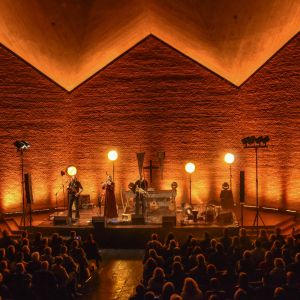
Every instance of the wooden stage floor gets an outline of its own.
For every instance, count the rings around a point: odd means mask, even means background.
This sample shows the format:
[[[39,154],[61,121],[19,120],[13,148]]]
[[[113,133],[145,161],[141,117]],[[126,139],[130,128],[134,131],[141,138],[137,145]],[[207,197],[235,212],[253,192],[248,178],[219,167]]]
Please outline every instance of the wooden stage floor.
[[[176,236],[179,241],[183,241],[189,233],[201,238],[205,232],[209,232],[212,236],[217,237],[221,235],[224,227],[228,227],[232,235],[236,235],[240,227],[240,212],[238,208],[234,208],[234,223],[223,225],[216,222],[208,224],[203,221],[195,223],[191,221],[187,224],[182,224],[183,216],[182,210],[176,213],[176,227],[169,224],[162,225],[161,222],[155,223],[150,221],[143,225],[133,224],[130,222],[122,222],[121,217],[114,222],[105,224],[101,218],[103,211],[96,207],[91,208],[81,209],[79,220],[69,225],[63,224],[54,224],[53,219],[56,217],[64,217],[68,213],[65,211],[58,211],[54,213],[50,213],[34,214],[31,231],[41,231],[44,235],[49,235],[55,232],[65,236],[69,234],[70,230],[76,230],[78,234],[85,236],[89,233],[93,233],[101,247],[106,248],[143,248],[151,233],[156,232],[163,238],[168,232],[172,231]],[[264,211],[259,213],[264,223],[264,227],[260,219],[259,222],[259,227],[263,227],[271,232],[276,227],[281,227],[289,230],[287,225],[293,222],[294,216],[272,212]],[[256,227],[252,225],[257,211],[249,209],[244,209],[243,220],[244,227],[253,230],[253,235],[256,236]],[[16,222],[20,222],[20,217],[16,217]],[[96,219],[96,222],[92,223],[92,218]],[[122,215],[121,210],[118,215]]]

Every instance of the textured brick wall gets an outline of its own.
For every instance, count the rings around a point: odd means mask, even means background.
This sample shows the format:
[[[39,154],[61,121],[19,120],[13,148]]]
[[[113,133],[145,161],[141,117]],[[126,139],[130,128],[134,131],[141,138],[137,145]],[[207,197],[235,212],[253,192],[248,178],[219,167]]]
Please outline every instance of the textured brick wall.
[[[61,183],[60,171],[70,164],[76,165],[86,193],[95,201],[106,172],[112,170],[106,155],[109,149],[114,148],[119,151],[119,160],[115,163],[117,188],[126,188],[129,182],[135,178],[138,172],[135,151],[146,151],[146,165],[151,158],[157,164],[156,151],[162,150],[166,152],[164,179],[155,183],[164,188],[168,188],[173,180],[179,183],[179,200],[186,199],[188,178],[184,171],[184,164],[190,160],[195,161],[197,169],[193,176],[193,202],[218,198],[222,182],[228,180],[229,171],[223,160],[224,153],[230,151],[236,154],[236,161],[233,166],[233,188],[237,199],[239,171],[245,169],[247,202],[252,203],[255,197],[255,151],[242,149],[240,139],[249,135],[268,135],[272,138],[268,148],[259,152],[259,177],[261,202],[273,206],[300,209],[300,90],[300,36],[293,40],[240,88],[236,88],[214,74],[183,56],[153,37],[146,40],[71,93],[66,92],[5,49],[0,47],[0,141],[1,145],[0,168],[0,198],[2,210],[12,211],[20,208],[20,158],[13,145],[14,140],[25,139],[33,146],[24,156],[25,170],[32,173],[35,208],[55,206],[55,193],[59,190]],[[58,202],[62,203],[62,196],[58,193]],[[153,172],[157,179],[159,173]]]

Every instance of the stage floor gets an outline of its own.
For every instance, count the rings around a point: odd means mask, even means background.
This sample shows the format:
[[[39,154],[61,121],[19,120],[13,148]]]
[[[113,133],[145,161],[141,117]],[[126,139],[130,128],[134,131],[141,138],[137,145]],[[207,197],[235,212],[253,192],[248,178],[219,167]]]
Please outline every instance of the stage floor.
[[[179,209],[175,211],[171,212],[166,208],[163,208],[158,211],[146,213],[144,216],[144,224],[141,226],[161,226],[163,217],[176,217],[176,226],[179,227],[181,226],[186,227],[218,227],[223,226],[238,227],[239,223],[234,210],[224,211],[222,212],[224,213],[228,212],[232,214],[232,221],[227,222],[225,224],[218,222],[216,217],[210,222],[205,222],[205,212],[199,210],[197,221],[192,220],[187,218],[186,214],[183,210]],[[55,217],[67,218],[67,210],[58,211],[54,213],[50,214],[44,219],[34,221],[34,226],[37,227],[61,226],[74,227],[93,227],[92,219],[96,217],[103,217],[103,207],[101,208],[94,206],[89,207],[80,209],[80,218],[73,221],[71,225],[54,225],[53,221]],[[132,220],[133,213],[128,213],[124,214],[120,208],[118,214],[118,218],[106,220],[106,227],[114,226],[132,226]],[[73,218],[75,214],[73,211]],[[135,223],[134,226],[138,226]]]

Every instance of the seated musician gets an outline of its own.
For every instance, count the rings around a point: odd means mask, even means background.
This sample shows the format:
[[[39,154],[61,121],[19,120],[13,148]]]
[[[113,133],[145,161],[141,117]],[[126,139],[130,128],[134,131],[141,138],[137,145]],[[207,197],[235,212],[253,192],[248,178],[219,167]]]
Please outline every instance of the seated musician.
[[[146,209],[146,194],[148,187],[148,183],[145,178],[141,175],[139,180],[137,180],[134,184],[133,191],[135,194],[135,213],[136,215],[140,214],[140,205],[142,205],[142,213],[144,216]]]
[[[233,195],[231,189],[229,189],[229,184],[226,182],[224,182],[222,186],[222,190],[220,194],[221,204],[222,208],[227,209],[232,209],[234,206]]]

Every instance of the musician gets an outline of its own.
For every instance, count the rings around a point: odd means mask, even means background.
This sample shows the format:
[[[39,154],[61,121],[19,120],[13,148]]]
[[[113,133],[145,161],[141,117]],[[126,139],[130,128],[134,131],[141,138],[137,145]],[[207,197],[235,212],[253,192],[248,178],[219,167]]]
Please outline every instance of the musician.
[[[72,207],[75,201],[76,214],[74,218],[79,219],[80,215],[79,214],[79,200],[80,194],[83,190],[83,188],[81,184],[77,179],[76,176],[72,176],[72,178],[67,188],[68,192],[68,216],[70,224],[72,221]]]
[[[222,186],[222,190],[220,194],[221,204],[222,208],[227,209],[232,209],[234,207],[234,203],[233,196],[231,189],[229,189],[229,184],[226,182],[224,182]]]
[[[134,184],[133,191],[135,194],[135,213],[136,215],[140,214],[140,205],[142,205],[142,213],[144,216],[146,209],[146,194],[148,187],[148,183],[145,178],[141,175],[139,180],[137,180]]]
[[[102,188],[103,189],[105,189],[105,196],[104,200],[105,204],[104,209],[104,216],[109,219],[113,218],[117,218],[118,216],[116,201],[115,194],[114,189],[115,191],[115,184],[113,181],[111,176],[109,175],[107,178],[106,182],[103,183]]]

